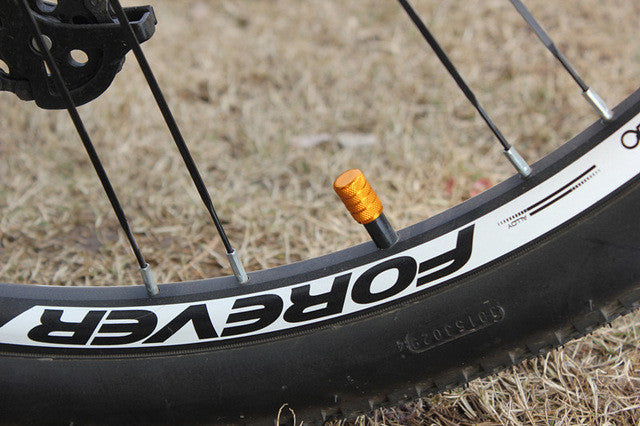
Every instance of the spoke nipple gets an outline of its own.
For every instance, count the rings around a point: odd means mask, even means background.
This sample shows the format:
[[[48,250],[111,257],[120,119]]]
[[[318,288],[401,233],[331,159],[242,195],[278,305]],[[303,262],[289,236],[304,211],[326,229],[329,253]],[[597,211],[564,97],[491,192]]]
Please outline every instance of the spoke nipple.
[[[46,49],[46,50],[50,51],[53,47],[53,43],[51,39],[46,35],[42,34],[42,38],[41,39]],[[41,53],[42,53],[36,38],[33,38],[31,42],[32,47],[36,52]]]
[[[361,171],[357,169],[351,169],[340,175],[334,182],[334,189],[343,202],[354,219],[359,223],[363,225],[377,246],[382,249],[390,247],[398,241],[398,236],[384,214],[382,203]]]
[[[587,100],[605,121],[610,121],[613,117],[613,113],[608,107],[604,101],[592,88],[588,88],[587,90],[583,92],[583,95]]]
[[[159,289],[154,275],[150,268],[150,264],[146,264],[144,268],[139,268],[142,278],[147,290],[148,295],[151,297],[155,296],[159,293]]]
[[[229,261],[234,274],[237,280],[240,284],[244,284],[248,282],[248,277],[246,273],[242,263],[239,258],[236,250],[235,249],[231,252],[226,254]]]
[[[503,153],[523,178],[527,178],[531,173],[531,168],[513,145],[507,150],[503,150]]]

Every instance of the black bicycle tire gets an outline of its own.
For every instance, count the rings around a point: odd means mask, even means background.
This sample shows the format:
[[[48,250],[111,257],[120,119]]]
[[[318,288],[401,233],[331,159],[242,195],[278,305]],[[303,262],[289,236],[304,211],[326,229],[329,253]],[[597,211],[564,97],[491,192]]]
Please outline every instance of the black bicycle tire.
[[[334,412],[344,415],[367,411],[382,403],[447,389],[548,350],[638,307],[640,296],[640,264],[637,260],[640,226],[635,219],[640,201],[640,176],[636,176],[568,222],[549,231],[534,240],[482,267],[414,295],[305,327],[226,342],[132,350],[25,346],[0,342],[0,419],[28,421],[45,418],[69,422],[129,420],[148,421],[249,421],[271,415],[286,402],[305,418],[316,421]],[[193,302],[274,290],[393,256],[420,242],[429,241],[463,226],[544,183],[616,133],[638,124],[630,121],[640,113],[640,90],[615,109],[616,119],[610,123],[598,122],[533,166],[533,176],[525,182],[516,176],[461,205],[400,232],[401,241],[389,250],[377,250],[371,242],[320,258],[252,274],[250,285],[238,287],[231,277],[172,285],[161,285],[160,297],[148,299],[143,287],[65,288],[0,284],[0,331],[34,306],[144,307]],[[469,319],[469,326],[432,344],[422,336]]]

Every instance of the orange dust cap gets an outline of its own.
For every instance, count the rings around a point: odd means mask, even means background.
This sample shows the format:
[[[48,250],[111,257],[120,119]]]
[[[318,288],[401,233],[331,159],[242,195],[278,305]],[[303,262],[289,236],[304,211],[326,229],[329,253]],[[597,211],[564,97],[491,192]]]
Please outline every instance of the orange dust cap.
[[[361,224],[367,224],[372,222],[380,216],[383,210],[382,203],[363,174],[359,169],[351,169],[341,174],[334,182],[334,189],[356,221]]]

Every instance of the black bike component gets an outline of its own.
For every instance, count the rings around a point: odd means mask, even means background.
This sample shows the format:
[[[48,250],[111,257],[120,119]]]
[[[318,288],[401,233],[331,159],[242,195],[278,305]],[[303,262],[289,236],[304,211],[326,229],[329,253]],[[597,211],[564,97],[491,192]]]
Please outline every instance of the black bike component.
[[[134,29],[129,21],[123,8],[118,0],[109,0],[119,20],[129,46],[133,51],[168,127],[200,196],[216,227],[228,254],[233,254],[235,251],[231,244],[214,208],[210,195],[173,115],[167,103],[163,93],[138,41],[135,35]]]
[[[511,147],[499,129],[482,106],[473,92],[464,80],[437,41],[428,29],[422,20],[408,0],[398,0],[401,5],[407,13],[420,32],[431,47],[447,70],[470,102],[476,109],[503,147],[505,151],[509,151]]]
[[[46,44],[60,71],[75,105],[82,105],[96,98],[108,88],[122,67],[129,48],[116,19],[108,11],[108,0],[59,0],[57,5],[41,0],[29,0],[29,4],[36,22],[46,36]],[[0,72],[0,91],[11,91],[24,101],[34,100],[39,107],[47,109],[65,109],[67,105],[63,95],[54,82],[49,68],[45,66],[42,53],[35,42],[28,19],[17,9],[14,0],[0,1],[0,57],[8,66],[9,73]],[[151,38],[155,31],[156,19],[151,5],[125,9],[137,38],[141,43]]]
[[[78,112],[69,89],[65,83],[64,78],[51,52],[46,45],[46,40],[30,7],[26,0],[10,0],[10,2],[17,2],[22,10],[18,13],[22,15],[21,21],[25,24],[27,34],[31,34],[29,38],[35,41],[35,45],[44,56],[44,60],[48,66],[55,84],[62,100],[73,122],[87,152],[124,232],[131,246],[140,268],[144,270],[148,266],[138,246],[128,223],[126,216],[113,187],[95,149],[90,137]]]

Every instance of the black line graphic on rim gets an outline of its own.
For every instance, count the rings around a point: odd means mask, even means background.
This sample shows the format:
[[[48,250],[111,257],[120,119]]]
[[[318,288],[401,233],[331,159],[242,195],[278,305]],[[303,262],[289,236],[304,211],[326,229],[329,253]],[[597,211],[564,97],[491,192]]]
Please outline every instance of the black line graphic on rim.
[[[547,196],[528,207],[498,222],[499,227],[508,223],[510,228],[513,227],[526,220],[527,216],[532,216],[552,205],[583,185],[600,172],[596,165],[593,165],[578,176],[563,186]]]
[[[640,145],[640,125],[638,125],[635,130],[629,130],[623,133],[621,138],[621,142],[624,147],[628,149],[633,149]]]

